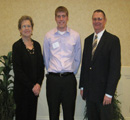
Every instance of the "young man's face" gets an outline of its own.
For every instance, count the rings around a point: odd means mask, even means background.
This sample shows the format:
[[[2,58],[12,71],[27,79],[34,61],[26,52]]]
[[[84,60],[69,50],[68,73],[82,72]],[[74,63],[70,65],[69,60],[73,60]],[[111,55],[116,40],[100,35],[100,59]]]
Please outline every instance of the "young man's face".
[[[57,27],[59,31],[66,31],[67,25],[68,17],[65,12],[58,12],[56,16],[55,15],[55,20],[57,24]]]
[[[106,22],[106,18],[104,16],[102,12],[95,12],[92,17],[92,21],[95,32],[98,33],[102,31],[105,27]]]

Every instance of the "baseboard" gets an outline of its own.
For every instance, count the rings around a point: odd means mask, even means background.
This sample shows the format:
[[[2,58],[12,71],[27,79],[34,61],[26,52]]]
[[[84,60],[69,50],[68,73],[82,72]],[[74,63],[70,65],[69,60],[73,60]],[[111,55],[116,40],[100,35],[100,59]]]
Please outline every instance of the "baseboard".
[[[49,120],[49,116],[39,116],[38,115],[37,120]],[[81,117],[76,117],[75,120],[83,120],[83,118]],[[60,117],[60,120],[63,120],[63,117]]]
[[[49,116],[37,116],[37,120],[49,120]],[[83,120],[83,118],[81,117],[76,117],[75,120]],[[130,117],[125,117],[125,120],[130,120]],[[62,116],[61,118],[60,116],[60,120],[63,120]],[[15,116],[14,119],[15,120]]]
[[[37,120],[49,120],[49,116],[39,116],[38,115]]]
[[[49,120],[49,116],[39,116],[38,115],[37,120]],[[83,120],[83,118],[81,117],[75,117],[75,120]],[[130,120],[130,117],[125,117],[125,120]],[[63,117],[60,117],[60,120],[63,120]]]

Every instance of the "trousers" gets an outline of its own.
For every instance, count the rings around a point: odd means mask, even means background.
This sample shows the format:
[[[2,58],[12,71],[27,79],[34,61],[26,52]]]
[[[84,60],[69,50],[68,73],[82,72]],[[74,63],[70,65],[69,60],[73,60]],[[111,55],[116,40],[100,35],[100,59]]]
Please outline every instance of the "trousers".
[[[107,105],[103,105],[102,102],[94,102],[87,100],[86,102],[87,110],[88,120],[112,120],[112,104]]]
[[[62,76],[59,74],[54,74],[50,73],[52,74],[47,74],[46,89],[47,100],[48,104],[49,112],[49,116],[50,120],[59,120],[60,110],[60,105],[62,106],[63,114],[63,116],[64,120],[74,120],[75,106],[76,97],[77,91],[77,82],[74,74],[72,73],[70,74],[66,73],[68,74],[63,74],[63,76]]]

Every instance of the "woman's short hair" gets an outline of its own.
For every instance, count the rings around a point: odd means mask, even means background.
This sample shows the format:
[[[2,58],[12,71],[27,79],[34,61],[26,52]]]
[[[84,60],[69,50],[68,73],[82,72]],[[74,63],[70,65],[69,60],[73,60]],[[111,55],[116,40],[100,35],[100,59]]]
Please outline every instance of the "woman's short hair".
[[[21,17],[18,22],[18,29],[21,29],[21,25],[24,20],[29,20],[31,24],[33,30],[33,28],[34,24],[32,18],[29,16],[25,15]]]

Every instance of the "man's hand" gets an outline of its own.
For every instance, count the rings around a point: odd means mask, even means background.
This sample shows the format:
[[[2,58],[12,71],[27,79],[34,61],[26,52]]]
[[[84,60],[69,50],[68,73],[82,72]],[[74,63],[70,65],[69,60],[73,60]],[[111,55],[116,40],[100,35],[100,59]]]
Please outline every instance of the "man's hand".
[[[83,96],[83,90],[80,90],[80,94],[82,98]]]
[[[108,97],[106,95],[104,96],[103,105],[107,105],[111,104],[112,98]]]

